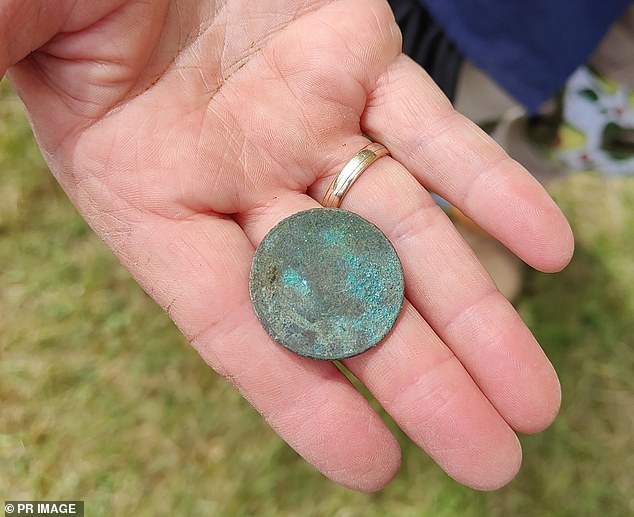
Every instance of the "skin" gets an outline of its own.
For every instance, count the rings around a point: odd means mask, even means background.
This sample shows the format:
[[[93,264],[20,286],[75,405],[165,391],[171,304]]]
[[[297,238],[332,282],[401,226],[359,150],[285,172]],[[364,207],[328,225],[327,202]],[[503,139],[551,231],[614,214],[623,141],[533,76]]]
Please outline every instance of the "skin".
[[[254,249],[272,226],[294,212],[317,206],[333,176],[369,138],[385,143],[394,157],[378,160],[356,183],[342,204],[380,227],[398,250],[405,272],[407,301],[394,329],[380,345],[344,364],[364,383],[405,432],[455,480],[478,489],[496,489],[511,480],[522,463],[516,432],[535,433],[552,423],[560,404],[559,382],[550,363],[510,303],[506,301],[426,189],[440,193],[534,268],[550,272],[562,269],[572,257],[573,239],[566,219],[538,183],[473,124],[455,112],[424,71],[401,53],[400,33],[384,0],[281,0],[169,1],[7,0],[0,10],[0,74],[6,70],[26,106],[39,144],[52,171],[78,210],[140,284],[167,312],[209,366],[233,383],[287,443],[330,479],[356,490],[373,491],[385,486],[398,470],[401,450],[386,425],[332,363],[300,358],[274,343],[261,327],[250,305],[247,280]]]

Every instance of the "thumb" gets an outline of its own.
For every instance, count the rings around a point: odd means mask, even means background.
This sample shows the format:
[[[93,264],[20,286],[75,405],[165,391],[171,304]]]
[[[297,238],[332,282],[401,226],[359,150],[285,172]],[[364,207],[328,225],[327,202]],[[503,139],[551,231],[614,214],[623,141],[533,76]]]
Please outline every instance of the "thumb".
[[[125,98],[132,98],[153,81],[155,75],[146,69],[162,32],[166,14],[170,6],[170,0],[48,0],[9,0],[6,5],[0,0],[0,73],[8,72],[9,78],[25,105],[38,143],[43,150],[52,170],[56,169],[51,162],[50,149],[58,149],[64,139],[75,137]],[[147,71],[143,81],[139,81],[140,74]],[[161,62],[153,68],[162,70]],[[166,52],[162,59],[172,57]]]
[[[43,45],[59,32],[74,32],[82,29],[94,23],[125,3],[126,0],[101,0],[97,2],[88,0],[4,0],[0,6],[0,78],[4,75],[7,69]]]

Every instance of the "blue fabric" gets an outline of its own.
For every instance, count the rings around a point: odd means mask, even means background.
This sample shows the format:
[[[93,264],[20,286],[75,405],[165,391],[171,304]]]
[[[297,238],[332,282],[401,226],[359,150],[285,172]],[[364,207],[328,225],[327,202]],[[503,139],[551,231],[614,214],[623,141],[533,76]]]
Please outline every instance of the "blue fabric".
[[[462,53],[479,67],[488,73],[496,82],[529,110],[533,112],[564,83],[577,67],[585,62],[612,24],[624,10],[631,0],[420,0]]]

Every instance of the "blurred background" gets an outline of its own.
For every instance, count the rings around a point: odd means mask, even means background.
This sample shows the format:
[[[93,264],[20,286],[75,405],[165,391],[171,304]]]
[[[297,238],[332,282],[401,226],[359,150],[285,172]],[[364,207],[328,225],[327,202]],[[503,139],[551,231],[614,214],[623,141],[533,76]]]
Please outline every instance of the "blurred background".
[[[499,256],[468,222],[457,220],[481,252],[493,257],[488,264],[510,282],[509,295],[555,365],[562,383],[563,401],[560,416],[549,430],[538,435],[521,437],[525,457],[521,473],[509,486],[492,493],[475,492],[452,481],[392,424],[403,448],[403,466],[397,478],[384,490],[372,495],[351,492],[325,479],[284,444],[238,394],[204,365],[166,316],[135,283],[81,219],[50,175],[35,144],[19,101],[5,81],[0,83],[0,493],[6,499],[85,499],[88,515],[180,515],[493,516],[634,516],[634,177],[604,176],[600,171],[569,174],[560,167],[534,166],[545,173],[547,187],[570,219],[577,241],[575,257],[564,273],[544,275]],[[490,118],[500,120],[489,128],[502,141],[527,119],[474,68],[467,67],[457,88],[459,108],[484,126]],[[577,136],[565,133],[573,148],[580,145]]]

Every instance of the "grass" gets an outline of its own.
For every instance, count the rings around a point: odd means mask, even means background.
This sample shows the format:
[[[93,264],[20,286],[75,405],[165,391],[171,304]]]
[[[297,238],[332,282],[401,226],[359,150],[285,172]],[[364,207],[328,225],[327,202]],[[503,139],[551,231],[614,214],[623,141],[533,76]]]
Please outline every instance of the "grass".
[[[570,217],[577,237],[577,253],[571,266],[558,276],[526,271],[525,290],[516,305],[550,355],[561,377],[564,398],[560,417],[546,433],[522,438],[526,458],[520,475],[507,488],[491,493],[478,493],[454,483],[401,434],[404,462],[397,479],[382,492],[370,495],[354,493],[329,482],[301,460],[222,379],[209,370],[185,342],[163,312],[136,285],[76,213],[46,169],[33,140],[18,100],[5,84],[0,86],[0,391],[0,499],[85,499],[88,516],[229,515],[444,516],[624,516],[634,513],[634,235],[634,181],[609,181],[581,174],[553,187],[553,193]]]

